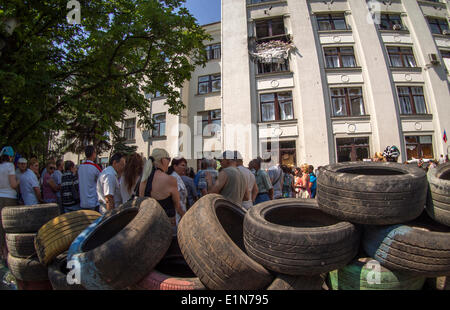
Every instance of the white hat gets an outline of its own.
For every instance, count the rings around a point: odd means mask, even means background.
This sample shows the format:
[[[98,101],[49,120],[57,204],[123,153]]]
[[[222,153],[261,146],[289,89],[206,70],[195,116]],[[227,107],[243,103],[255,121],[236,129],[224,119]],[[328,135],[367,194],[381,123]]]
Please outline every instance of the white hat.
[[[27,159],[26,159],[22,157],[20,159],[19,157],[18,163],[27,163]]]

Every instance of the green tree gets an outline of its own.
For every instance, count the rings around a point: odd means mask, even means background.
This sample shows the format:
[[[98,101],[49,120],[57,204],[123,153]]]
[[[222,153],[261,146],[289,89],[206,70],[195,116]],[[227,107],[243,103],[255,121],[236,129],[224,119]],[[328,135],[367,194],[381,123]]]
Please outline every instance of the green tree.
[[[203,41],[210,38],[185,8],[181,7],[183,0],[79,0],[81,11],[81,24],[71,26],[66,18],[70,10],[66,8],[68,0],[42,0],[38,1],[0,0],[0,145],[11,145],[24,153],[34,145],[43,143],[43,133],[68,132],[66,141],[81,140],[87,133],[86,128],[95,128],[91,134],[100,144],[104,131],[112,132],[118,129],[116,123],[121,121],[126,110],[136,112],[143,128],[151,128],[152,119],[149,110],[149,104],[144,94],[160,92],[166,94],[169,113],[178,114],[184,106],[177,90],[191,75],[196,66],[206,64],[206,54]],[[8,31],[7,25],[13,25],[13,31]]]

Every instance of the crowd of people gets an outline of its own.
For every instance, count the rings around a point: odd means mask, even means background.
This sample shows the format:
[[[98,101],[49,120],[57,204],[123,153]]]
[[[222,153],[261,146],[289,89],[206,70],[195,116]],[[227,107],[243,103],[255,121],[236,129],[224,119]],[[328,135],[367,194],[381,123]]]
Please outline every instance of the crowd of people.
[[[211,193],[219,194],[248,210],[255,204],[275,199],[286,198],[301,198],[312,199],[316,198],[317,172],[312,165],[304,164],[299,167],[290,167],[283,165],[270,165],[270,158],[265,160],[259,157],[250,161],[248,167],[244,167],[241,154],[237,151],[225,151],[219,160],[205,158],[201,160],[200,169],[195,173],[193,168],[187,167],[187,161],[184,157],[171,158],[167,150],[155,148],[148,160],[136,153],[126,156],[120,153],[112,154],[108,166],[103,170],[96,162],[97,154],[93,145],[85,147],[85,161],[79,165],[69,160],[67,161],[50,159],[43,170],[39,170],[39,161],[35,158],[28,159],[18,157],[13,164],[14,152],[11,146],[4,147],[0,153],[0,211],[4,206],[25,205],[33,205],[41,203],[57,203],[63,213],[81,210],[93,210],[104,213],[136,197],[151,197],[157,200],[169,218],[176,234],[176,227],[187,210],[201,197]],[[396,162],[400,154],[396,146],[388,146],[383,153],[376,153],[372,161]],[[5,257],[6,249],[4,238],[4,231],[0,231],[1,256]],[[448,159],[429,163],[428,167],[448,161]]]

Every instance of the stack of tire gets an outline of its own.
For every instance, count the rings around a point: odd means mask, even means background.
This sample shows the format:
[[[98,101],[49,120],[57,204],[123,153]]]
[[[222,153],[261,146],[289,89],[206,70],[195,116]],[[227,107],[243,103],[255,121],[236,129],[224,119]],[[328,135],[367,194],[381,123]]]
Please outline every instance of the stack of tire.
[[[90,210],[80,210],[63,214],[52,219],[44,224],[38,231],[34,241],[34,247],[40,263],[48,268],[48,278],[54,290],[83,290],[83,287],[74,283],[69,283],[67,276],[69,270],[67,267],[67,251],[74,240],[81,233],[90,225],[101,217],[100,213]]]
[[[349,264],[329,273],[329,283],[332,289],[422,289],[427,277],[434,288],[443,289],[447,280],[440,277],[450,275],[450,230],[449,226],[450,203],[450,163],[428,171],[428,178],[424,171],[416,166],[393,163],[339,163],[320,168],[318,179],[317,200],[319,209],[338,219],[352,223],[363,230],[362,245],[358,256]]]
[[[39,204],[41,205],[21,206],[11,206],[3,208],[2,213],[2,224],[6,234],[6,241],[9,254],[7,260],[9,269],[13,276],[16,278],[18,289],[29,290],[51,290],[52,287],[48,279],[47,268],[38,261],[34,245],[34,240],[38,230],[43,225],[48,221],[56,217],[61,213],[57,204]]]
[[[185,214],[178,226],[177,239],[173,239],[170,221],[161,206],[152,198],[138,198],[104,214],[79,234],[71,244],[65,259],[78,266],[79,286],[86,289],[187,290],[251,290],[348,289],[421,289],[427,277],[435,287],[443,287],[441,276],[450,275],[450,228],[432,220],[424,210],[429,182],[423,170],[416,167],[391,163],[348,163],[327,166],[319,171],[317,200],[305,199],[281,199],[258,204],[248,211],[217,194],[209,194],[198,200]],[[442,197],[433,197],[436,192],[431,185],[431,201],[443,202]],[[447,197],[449,191],[441,186],[440,195]],[[448,175],[442,172],[438,178],[445,179]],[[324,282],[328,276],[328,287]]]

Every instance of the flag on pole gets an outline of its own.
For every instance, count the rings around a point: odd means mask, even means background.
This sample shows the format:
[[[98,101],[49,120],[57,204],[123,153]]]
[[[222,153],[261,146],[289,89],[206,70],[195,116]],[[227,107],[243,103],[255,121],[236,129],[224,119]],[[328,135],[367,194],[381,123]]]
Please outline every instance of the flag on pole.
[[[447,137],[445,129],[444,132],[443,139],[446,144],[447,142]]]

